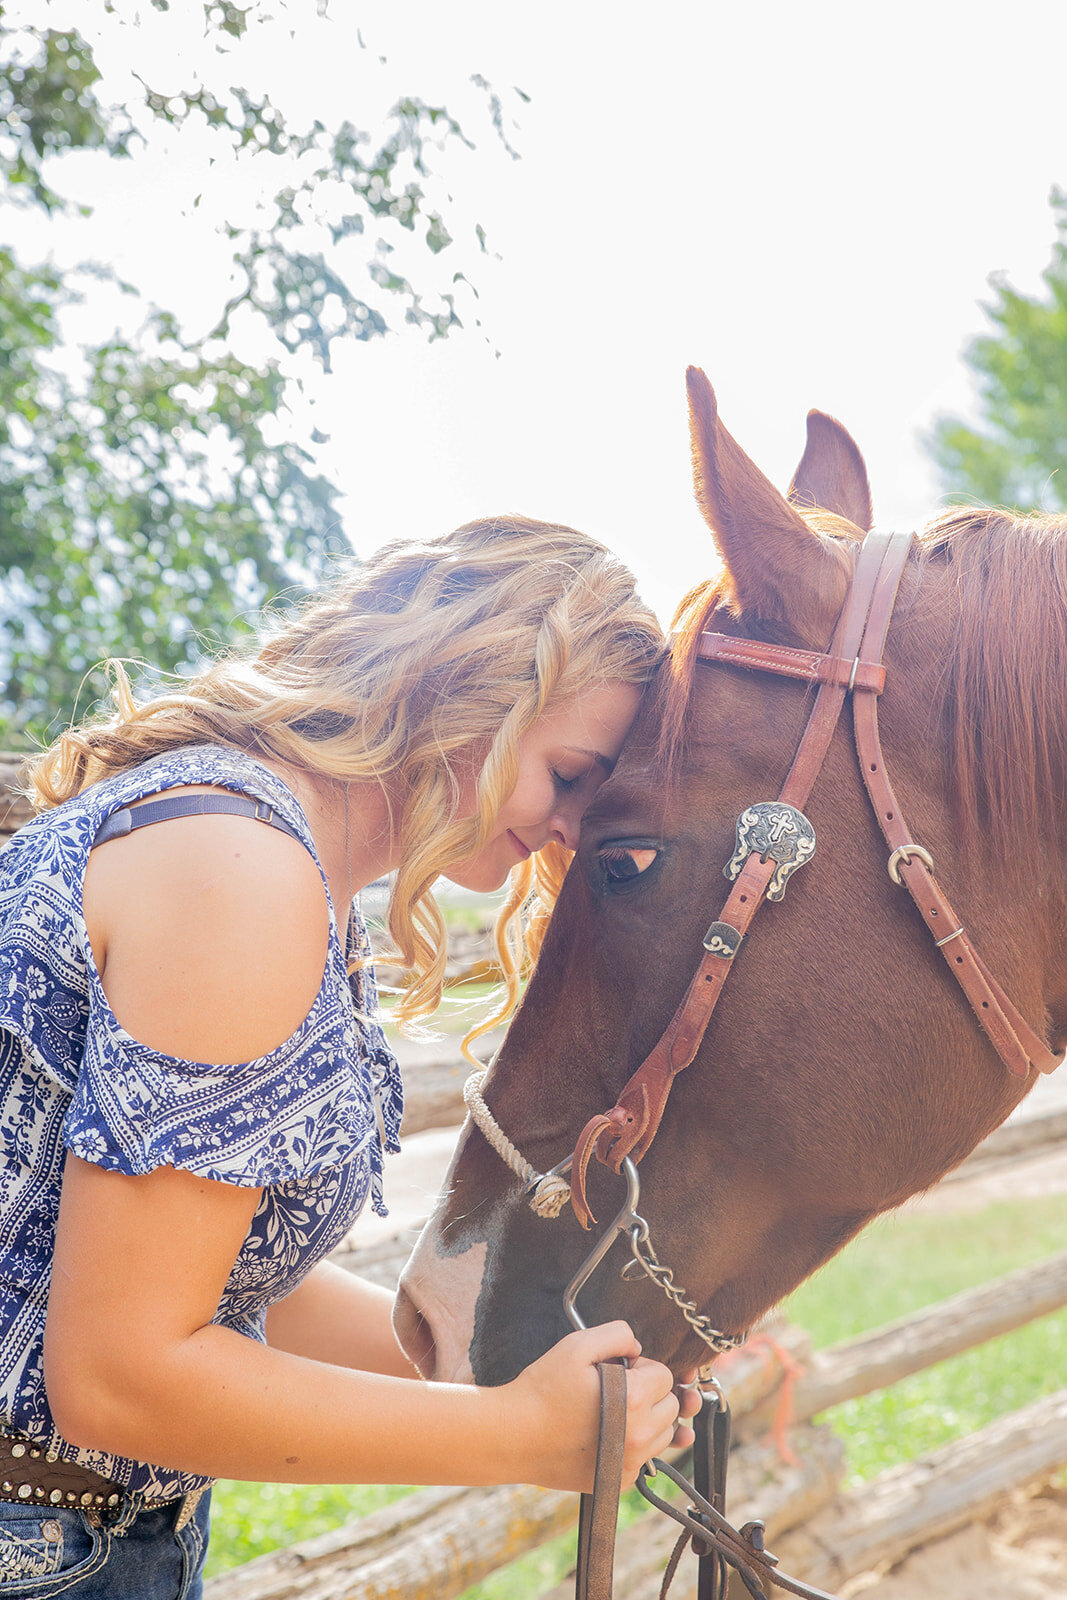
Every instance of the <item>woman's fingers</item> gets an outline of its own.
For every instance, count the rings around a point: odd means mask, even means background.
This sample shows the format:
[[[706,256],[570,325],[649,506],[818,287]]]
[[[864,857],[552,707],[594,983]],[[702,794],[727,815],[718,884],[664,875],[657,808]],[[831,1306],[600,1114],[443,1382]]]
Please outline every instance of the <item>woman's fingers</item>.
[[[533,1402],[534,1432],[543,1448],[544,1460],[531,1479],[551,1487],[589,1488],[595,1459],[599,1407],[595,1365],[603,1361],[627,1360],[627,1406],[624,1479],[632,1484],[642,1463],[674,1446],[685,1448],[693,1444],[693,1429],[687,1424],[702,1404],[699,1392],[685,1387],[663,1363],[640,1356],[640,1345],[629,1325],[621,1320],[569,1334],[513,1382],[524,1402]]]
[[[629,1325],[621,1319],[613,1322],[592,1327],[570,1335],[560,1343],[573,1342],[574,1346],[581,1349],[582,1357],[591,1365],[607,1360],[620,1358],[635,1361],[640,1356],[641,1346]]]
[[[696,1416],[705,1402],[705,1396],[699,1386],[699,1369],[693,1368],[681,1373],[675,1382],[675,1389],[680,1401],[678,1424],[675,1429],[673,1443],[676,1448],[682,1449],[689,1448],[695,1441],[695,1430],[687,1424],[689,1419]]]
[[[681,1416],[686,1418],[694,1416],[700,1410],[703,1400],[700,1391],[686,1386],[676,1386],[676,1391],[679,1395]]]
[[[635,1362],[628,1375],[627,1431],[624,1470],[626,1482],[632,1482],[641,1464],[650,1457],[659,1454],[669,1446],[674,1436],[679,1416],[679,1401],[673,1387],[674,1381],[669,1369],[657,1362],[642,1357]]]

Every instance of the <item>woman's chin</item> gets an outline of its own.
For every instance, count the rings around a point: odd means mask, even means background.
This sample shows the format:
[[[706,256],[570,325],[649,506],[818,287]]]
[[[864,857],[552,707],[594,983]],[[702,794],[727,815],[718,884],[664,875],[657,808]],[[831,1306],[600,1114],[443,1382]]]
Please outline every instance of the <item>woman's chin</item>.
[[[480,893],[491,893],[501,890],[508,881],[509,869],[505,868],[471,864],[468,869],[463,863],[445,870],[442,875],[450,882],[469,891]]]

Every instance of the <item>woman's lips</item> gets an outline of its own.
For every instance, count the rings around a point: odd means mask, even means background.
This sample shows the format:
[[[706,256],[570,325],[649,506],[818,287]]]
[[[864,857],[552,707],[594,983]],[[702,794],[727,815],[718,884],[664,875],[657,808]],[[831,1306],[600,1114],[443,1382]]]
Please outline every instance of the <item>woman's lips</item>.
[[[513,831],[508,830],[508,835],[516,849],[521,859],[525,860],[530,856],[531,852],[522,842]]]

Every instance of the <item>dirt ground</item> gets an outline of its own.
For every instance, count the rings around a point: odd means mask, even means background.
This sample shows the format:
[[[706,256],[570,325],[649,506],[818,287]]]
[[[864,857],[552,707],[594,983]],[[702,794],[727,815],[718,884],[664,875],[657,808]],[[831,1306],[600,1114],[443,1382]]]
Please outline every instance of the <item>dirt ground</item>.
[[[870,1573],[842,1589],[841,1600],[952,1600],[1062,1600],[1067,1594],[1067,1489],[1045,1488],[1031,1494],[1015,1493],[989,1521],[974,1525],[919,1549],[883,1577]]]
[[[886,1574],[868,1574],[851,1582],[842,1592],[842,1600],[988,1600],[1067,1600],[1067,1487],[1043,1486],[1012,1494],[988,1521],[977,1523],[918,1549]],[[946,1182],[910,1204],[912,1209],[934,1211],[977,1209],[1000,1200],[1067,1191],[1067,1150],[1005,1167],[975,1178]],[[1020,1119],[1067,1105],[1067,1063],[1056,1075],[1042,1080],[1016,1114]]]

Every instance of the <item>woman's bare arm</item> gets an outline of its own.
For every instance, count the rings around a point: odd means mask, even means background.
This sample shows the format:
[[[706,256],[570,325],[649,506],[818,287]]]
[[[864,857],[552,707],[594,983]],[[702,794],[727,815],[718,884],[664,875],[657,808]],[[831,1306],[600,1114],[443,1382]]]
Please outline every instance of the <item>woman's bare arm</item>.
[[[252,1213],[256,1193],[163,1167],[142,1178],[109,1173],[70,1155],[67,1163],[46,1335],[45,1380],[59,1429],[73,1443],[196,1473],[261,1481],[447,1483],[530,1481],[571,1489],[589,1486],[594,1456],[599,1392],[593,1363],[610,1355],[634,1355],[638,1346],[620,1322],[570,1336],[512,1383],[497,1389],[417,1382],[345,1369],[270,1348],[210,1321]],[[666,1369],[642,1359],[630,1372],[629,1472],[669,1442],[678,1410]]]
[[[418,1379],[418,1371],[405,1357],[396,1340],[391,1321],[394,1294],[327,1261],[314,1269],[293,1293],[269,1309],[266,1322],[267,1342],[274,1348],[328,1363],[386,1375]]]

